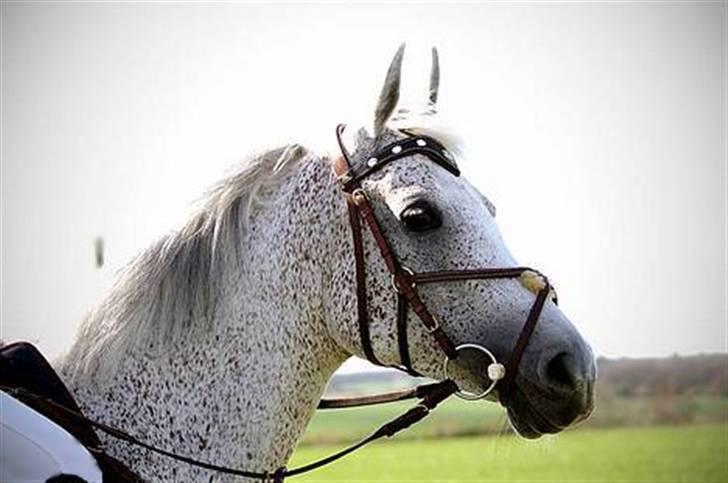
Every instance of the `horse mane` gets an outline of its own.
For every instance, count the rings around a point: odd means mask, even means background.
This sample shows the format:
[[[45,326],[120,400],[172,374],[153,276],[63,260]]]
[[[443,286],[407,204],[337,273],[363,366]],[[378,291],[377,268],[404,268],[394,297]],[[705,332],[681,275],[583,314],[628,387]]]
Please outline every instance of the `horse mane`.
[[[84,319],[74,346],[73,361],[67,357],[64,363],[71,377],[113,367],[121,356],[131,348],[145,344],[150,353],[162,352],[183,333],[188,335],[191,330],[203,330],[209,326],[227,267],[237,267],[250,214],[256,207],[264,206],[265,200],[292,166],[308,156],[310,152],[299,144],[288,144],[251,157],[243,162],[242,169],[213,186],[202,199],[199,207],[180,230],[169,233],[150,246],[125,267],[107,298]],[[193,323],[202,320],[208,323]]]
[[[144,251],[123,269],[107,298],[85,317],[72,351],[73,358],[66,357],[63,363],[69,378],[112,369],[130,349],[145,346],[145,351],[151,355],[163,353],[182,335],[209,327],[228,267],[238,267],[249,217],[254,208],[266,205],[265,201],[292,166],[313,155],[311,151],[298,144],[288,144],[248,158],[238,172],[221,181],[210,189],[193,216],[180,229],[164,236]],[[433,112],[417,113],[402,110],[389,124],[389,128],[435,137],[453,153],[463,153],[460,139]]]
[[[434,111],[432,107],[421,111],[410,111],[406,109],[399,109],[388,123],[388,127],[397,130],[404,131],[416,135],[423,135],[432,137],[436,139],[447,149],[454,154],[460,157],[464,156],[466,148],[462,139],[453,129],[451,124],[446,121],[441,114]]]

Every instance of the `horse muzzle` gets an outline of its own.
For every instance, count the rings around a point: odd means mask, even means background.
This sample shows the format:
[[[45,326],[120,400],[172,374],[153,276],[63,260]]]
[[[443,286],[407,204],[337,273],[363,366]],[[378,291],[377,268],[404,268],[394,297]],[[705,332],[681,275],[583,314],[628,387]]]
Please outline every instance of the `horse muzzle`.
[[[594,409],[594,388],[596,376],[595,363],[590,349],[586,345],[586,350],[556,351],[544,355],[539,359],[534,372],[530,374],[526,366],[524,374],[518,378],[508,398],[500,402],[506,407],[511,424],[521,436],[528,438],[536,438],[544,434],[556,433],[587,418]]]

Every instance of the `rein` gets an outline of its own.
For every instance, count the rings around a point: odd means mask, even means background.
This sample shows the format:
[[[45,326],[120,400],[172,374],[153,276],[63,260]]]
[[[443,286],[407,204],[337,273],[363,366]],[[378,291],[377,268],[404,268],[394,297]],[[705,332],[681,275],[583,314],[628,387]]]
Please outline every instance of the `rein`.
[[[453,394],[468,400],[482,399],[496,388],[501,404],[505,405],[513,389],[519,364],[546,301],[553,292],[548,280],[538,272],[525,267],[495,268],[425,272],[416,272],[402,265],[384,234],[368,196],[360,183],[363,179],[395,160],[417,154],[425,156],[455,176],[460,174],[452,155],[435,139],[425,136],[409,136],[385,147],[367,160],[365,166],[353,166],[341,139],[344,126],[339,124],[336,132],[342,155],[333,161],[333,169],[344,193],[352,235],[356,275],[357,315],[360,339],[364,355],[374,364],[383,366],[374,353],[370,337],[363,235],[363,225],[368,228],[388,269],[397,299],[397,330],[400,365],[391,366],[415,376],[422,376],[412,367],[407,338],[407,321],[409,308],[415,313],[445,356],[442,371],[442,381],[420,385],[410,389],[367,396],[321,400],[317,409],[335,409],[380,404],[417,398],[419,403],[398,417],[386,423],[361,441],[320,460],[292,469],[281,467],[273,472],[256,472],[221,466],[169,451],[147,443],[119,429],[91,419],[77,411],[21,388],[0,388],[33,407],[59,412],[80,423],[92,426],[115,438],[181,462],[217,472],[260,480],[266,483],[282,483],[284,478],[303,474],[329,464],[378,439],[392,436],[425,418],[436,406]],[[479,344],[465,343],[456,345],[444,330],[439,320],[431,312],[419,294],[418,288],[425,284],[457,281],[518,278],[536,297],[506,365],[499,363],[493,353]],[[491,362],[485,375],[490,384],[480,394],[463,391],[448,375],[449,364],[467,349],[474,349],[486,355]],[[103,448],[89,447],[89,451],[96,454],[103,453]]]
[[[77,422],[91,426],[115,438],[150,451],[190,465],[221,473],[260,480],[264,483],[282,483],[285,478],[303,474],[334,462],[341,458],[374,441],[386,437],[390,437],[425,418],[435,407],[455,392],[458,388],[452,380],[446,380],[440,382],[422,385],[408,390],[399,391],[371,396],[335,399],[322,399],[319,404],[320,409],[344,408],[386,403],[415,398],[420,398],[419,403],[398,417],[384,424],[366,438],[338,452],[316,461],[293,469],[282,467],[273,472],[257,472],[221,466],[163,449],[145,442],[122,430],[87,417],[79,412],[58,403],[46,397],[35,394],[25,389],[0,386],[1,390],[42,412],[47,411],[60,413]],[[86,447],[93,454],[104,454],[103,447]]]

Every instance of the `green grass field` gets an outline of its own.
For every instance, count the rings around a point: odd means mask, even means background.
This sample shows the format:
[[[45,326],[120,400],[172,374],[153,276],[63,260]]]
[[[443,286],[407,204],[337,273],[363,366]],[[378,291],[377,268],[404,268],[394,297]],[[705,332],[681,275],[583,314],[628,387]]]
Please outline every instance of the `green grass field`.
[[[450,481],[529,482],[540,481],[563,482],[715,482],[728,483],[728,425],[714,424],[709,425],[607,429],[580,429],[535,441],[526,441],[509,435],[391,441],[376,443],[328,467],[294,479],[301,482],[330,481],[350,482],[377,481]],[[339,446],[303,446],[295,453],[290,468],[334,452]]]

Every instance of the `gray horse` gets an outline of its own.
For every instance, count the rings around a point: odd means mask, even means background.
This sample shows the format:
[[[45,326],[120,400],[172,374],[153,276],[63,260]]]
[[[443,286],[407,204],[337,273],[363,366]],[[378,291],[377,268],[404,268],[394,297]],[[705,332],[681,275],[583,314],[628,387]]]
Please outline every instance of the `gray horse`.
[[[217,464],[264,472],[286,465],[333,372],[351,355],[364,356],[357,325],[355,266],[352,260],[352,241],[345,203],[332,170],[332,158],[296,144],[274,149],[249,160],[244,169],[213,187],[201,209],[178,231],[159,240],[130,265],[107,299],[86,318],[75,344],[59,366],[61,373],[87,415],[124,429],[150,443]],[[494,205],[461,176],[457,177],[419,156],[409,156],[389,165],[362,181],[378,219],[401,261],[417,271],[517,266],[497,230]],[[507,411],[513,427],[528,439],[557,432],[587,416],[592,409],[595,368],[592,350],[554,303],[547,302],[520,364]],[[420,293],[454,343],[474,342],[490,349],[498,358],[506,359],[534,302],[534,294],[516,279],[455,282],[423,286]],[[392,61],[371,125],[344,131],[344,146],[354,160],[365,162],[370,154],[391,142],[414,134],[431,136],[455,154],[459,148],[438,124],[435,109],[440,70],[434,63],[428,107],[424,113],[397,109],[403,48]],[[399,364],[393,297],[389,274],[371,235],[364,235],[372,348],[383,365]],[[207,481],[213,474],[109,439],[108,450],[152,481]],[[421,324],[411,322],[407,329],[413,370],[436,379],[442,378],[443,355]],[[484,374],[473,372],[462,377],[472,383],[484,379]]]

